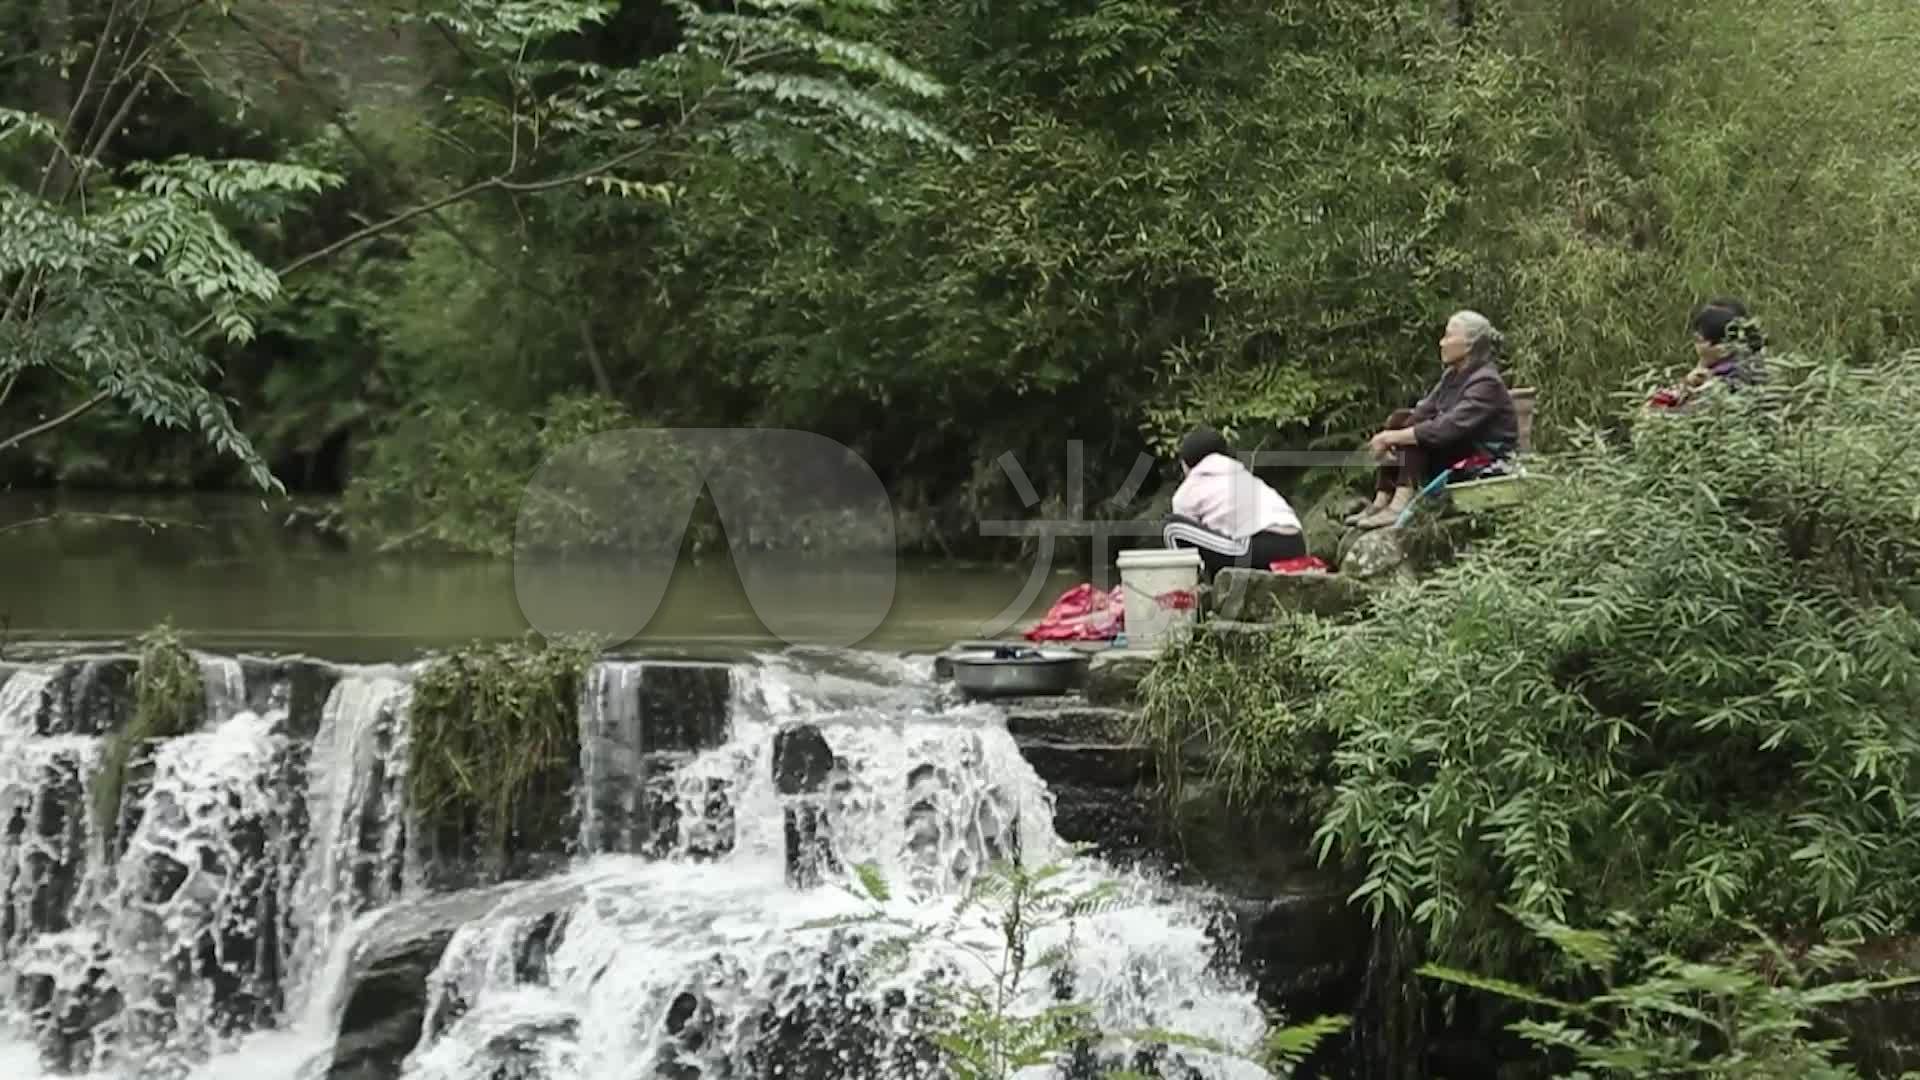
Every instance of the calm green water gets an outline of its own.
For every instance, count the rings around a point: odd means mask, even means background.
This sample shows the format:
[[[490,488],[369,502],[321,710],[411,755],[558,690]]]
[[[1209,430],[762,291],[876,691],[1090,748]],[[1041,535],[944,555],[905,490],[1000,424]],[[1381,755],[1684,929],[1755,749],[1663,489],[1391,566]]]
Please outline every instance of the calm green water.
[[[303,652],[346,661],[397,659],[472,640],[514,637],[528,632],[530,610],[543,627],[617,633],[645,623],[624,649],[721,654],[792,643],[839,643],[873,625],[875,576],[819,567],[780,574],[749,598],[734,567],[726,562],[677,565],[667,581],[629,562],[581,561],[542,568],[537,585],[516,587],[515,566],[507,560],[381,556],[345,551],[307,532],[283,527],[287,504],[264,510],[257,499],[234,497],[63,499],[58,508],[68,514],[143,514],[178,523],[157,531],[120,521],[73,515],[49,525],[7,528],[50,509],[42,500],[0,495],[0,616],[15,652],[32,642],[109,642],[126,640],[167,618],[205,649]],[[1022,595],[1028,566],[973,567],[906,563],[898,565],[884,621],[859,643],[863,647],[924,651],[978,635]],[[1063,567],[1050,576],[1022,617],[1034,617],[1084,572]]]

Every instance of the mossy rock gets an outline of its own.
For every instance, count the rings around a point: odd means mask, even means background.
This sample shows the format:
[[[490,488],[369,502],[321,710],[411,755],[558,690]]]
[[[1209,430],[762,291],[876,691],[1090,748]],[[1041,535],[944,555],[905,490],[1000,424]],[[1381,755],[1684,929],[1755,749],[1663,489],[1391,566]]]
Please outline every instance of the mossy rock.
[[[176,631],[165,622],[142,636],[138,662],[132,673],[132,714],[124,727],[108,733],[93,791],[95,823],[114,843],[113,831],[122,817],[122,804],[134,758],[154,740],[169,738],[197,730],[206,716],[206,692],[198,660],[188,652]],[[82,686],[99,685],[83,679]],[[120,698],[119,692],[109,691],[110,696]],[[78,707],[88,709],[83,700]]]
[[[1253,808],[1234,805],[1221,782],[1207,780],[1184,783],[1171,795],[1165,812],[1184,873],[1230,893],[1249,896],[1269,896],[1281,893],[1343,888],[1345,883],[1319,865],[1313,853],[1314,817],[1304,803]]]
[[[1158,653],[1150,650],[1111,649],[1106,651],[1094,653],[1090,659],[1084,693],[1090,703],[1100,706],[1134,706],[1140,703],[1140,685],[1152,668]]]
[[[1426,514],[1416,517],[1405,526],[1366,530],[1353,528],[1343,537],[1338,554],[1341,574],[1363,581],[1383,581],[1424,573],[1453,562],[1471,547],[1472,541],[1487,536],[1491,528],[1484,516]]]
[[[1287,612],[1309,613],[1323,617],[1334,617],[1365,608],[1373,593],[1364,582],[1352,576],[1326,573],[1278,574],[1262,570],[1227,568],[1216,575],[1211,596],[1215,617],[1232,622],[1257,622],[1270,621]]]
[[[1024,703],[1008,710],[1007,729],[1020,745],[1037,742],[1078,745],[1119,745],[1132,743],[1136,739],[1137,717],[1131,712],[1121,709],[1085,706],[1069,699],[1059,702],[1040,702]]]
[[[1326,497],[1300,516],[1307,552],[1337,568],[1343,540],[1349,529],[1343,519],[1369,504],[1366,498],[1354,495],[1335,494]]]

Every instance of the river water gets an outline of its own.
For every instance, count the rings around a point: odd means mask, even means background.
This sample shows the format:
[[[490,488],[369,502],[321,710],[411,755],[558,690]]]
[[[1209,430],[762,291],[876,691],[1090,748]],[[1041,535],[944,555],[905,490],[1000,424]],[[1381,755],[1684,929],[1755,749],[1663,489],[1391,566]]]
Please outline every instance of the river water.
[[[732,652],[784,642],[927,650],[1007,624],[1011,613],[1032,618],[1085,573],[1063,565],[1044,573],[1042,586],[1031,589],[1032,565],[960,565],[902,561],[885,583],[892,595],[875,598],[873,569],[796,565],[751,599],[726,555],[665,570],[612,559],[579,559],[544,567],[536,585],[516,580],[515,564],[505,559],[376,555],[343,549],[307,532],[283,527],[287,508],[236,495],[187,497],[70,499],[61,507],[74,515],[48,525],[7,528],[46,512],[36,499],[0,500],[0,619],[6,640],[125,641],[168,617],[197,644],[211,649],[300,651],[351,662],[396,659],[481,638],[509,638],[528,631],[530,611],[541,628],[603,633],[653,651]],[[632,607],[665,590],[651,618],[635,619]],[[135,515],[162,523],[152,528],[127,521]],[[874,603],[883,604],[886,616],[873,625]]]

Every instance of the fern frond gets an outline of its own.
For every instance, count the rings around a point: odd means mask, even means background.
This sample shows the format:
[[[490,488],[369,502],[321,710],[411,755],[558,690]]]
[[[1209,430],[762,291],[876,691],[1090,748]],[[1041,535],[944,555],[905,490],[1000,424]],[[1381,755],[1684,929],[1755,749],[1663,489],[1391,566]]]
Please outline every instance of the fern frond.
[[[1415,971],[1420,976],[1458,985],[1518,1001],[1563,1012],[1579,1012],[1583,1007],[1549,997],[1521,984],[1491,977],[1478,975],[1435,964],[1425,964]]]

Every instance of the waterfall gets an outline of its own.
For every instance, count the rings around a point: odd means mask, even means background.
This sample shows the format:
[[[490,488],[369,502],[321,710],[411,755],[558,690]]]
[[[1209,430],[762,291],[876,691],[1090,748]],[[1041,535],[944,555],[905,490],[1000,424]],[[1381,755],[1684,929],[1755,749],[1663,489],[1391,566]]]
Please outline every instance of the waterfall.
[[[312,976],[344,928],[361,914],[392,902],[420,882],[417,863],[409,858],[405,815],[406,709],[410,694],[408,670],[382,667],[346,673],[327,698],[305,771],[307,832],[290,899],[295,931],[284,960],[293,992],[288,1007],[298,1013],[330,988],[316,984]]]
[[[934,1076],[922,1026],[934,989],[981,978],[968,943],[994,950],[997,930],[955,908],[996,861],[1061,868],[1049,887],[1107,890],[1103,908],[1035,933],[1033,952],[1065,957],[1060,974],[1029,976],[1018,1003],[1039,1010],[1069,991],[1111,1032],[1165,1028],[1250,1048],[1266,1027],[1249,985],[1216,971],[1207,913],[1144,873],[1122,872],[1067,845],[1053,828],[1053,796],[1020,751],[997,707],[957,702],[922,663],[871,654],[793,652],[730,666],[617,659],[595,664],[583,686],[573,822],[548,840],[567,858],[561,873],[488,888],[433,894],[406,803],[409,687],[421,665],[332,668],[324,697],[261,685],[279,670],[264,662],[201,658],[209,708],[202,728],[134,752],[119,816],[103,831],[92,813],[93,777],[116,716],[100,688],[129,684],[125,664],[93,658],[22,667],[0,684],[0,1068],[5,1077],[89,1076],[122,1080],[322,1080],[351,1020],[360,977],[393,941],[447,927],[419,965],[418,1004],[391,1065],[408,1080],[626,1080],[631,1077]],[[1199,1076],[1265,1076],[1259,1069],[1184,1050]],[[892,892],[879,902],[851,888],[858,865],[875,867]],[[888,953],[889,926],[930,931],[909,951]]]
[[[1208,972],[1213,949],[1200,913],[1168,902],[1159,886],[1076,855],[1053,831],[1050,796],[1009,735],[997,709],[948,703],[930,683],[804,672],[775,657],[736,674],[731,725],[721,742],[681,763],[672,780],[679,836],[661,859],[603,855],[578,862],[568,874],[512,891],[490,913],[459,928],[433,973],[422,1040],[405,1065],[406,1080],[484,1080],[497,1076],[561,1078],[934,1075],[910,1022],[916,996],[933,979],[975,975],[962,943],[996,946],[995,929],[976,923],[914,945],[907,967],[872,980],[859,962],[879,936],[843,922],[870,906],[839,885],[854,864],[872,864],[899,892],[879,908],[902,925],[938,926],[993,860],[1019,857],[1028,865],[1063,864],[1056,886],[1114,888],[1116,904],[1074,925],[1070,983],[1109,1031],[1172,1029],[1248,1048],[1265,1029],[1251,993]],[[785,794],[779,777],[782,738],[804,726],[821,735],[828,754],[810,791]],[[792,889],[795,830],[818,849],[827,880],[817,888]],[[1024,1004],[1035,1011],[1051,1005],[1054,986],[1042,976],[1022,986]],[[1266,1075],[1238,1063],[1190,1054],[1211,1076]],[[714,858],[712,837],[689,823],[730,822],[732,841]],[[1066,925],[1036,932],[1035,955],[1069,944]]]

